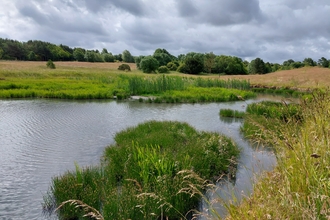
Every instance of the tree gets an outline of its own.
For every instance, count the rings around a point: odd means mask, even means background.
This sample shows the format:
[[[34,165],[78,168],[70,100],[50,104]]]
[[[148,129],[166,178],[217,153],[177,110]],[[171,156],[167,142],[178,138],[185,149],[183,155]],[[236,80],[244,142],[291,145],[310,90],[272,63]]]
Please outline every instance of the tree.
[[[223,55],[219,56],[216,56],[214,65],[213,72],[220,73],[224,73],[229,75],[240,74],[246,74],[246,70],[244,66],[242,59],[234,56],[230,56]]]
[[[172,61],[171,57],[166,53],[154,53],[153,57],[158,61],[160,66],[165,66],[170,62]]]
[[[37,60],[36,55],[33,51],[31,51],[29,52],[27,57],[29,61],[36,61]]]
[[[159,65],[158,61],[154,58],[152,56],[149,56],[145,57],[141,60],[140,65],[140,69],[145,73],[157,72],[155,71],[158,69]]]
[[[106,62],[114,62],[115,58],[114,57],[111,53],[103,53],[102,56],[103,56],[103,60]]]
[[[73,52],[73,56],[76,61],[86,61],[85,58],[85,53],[86,53],[85,49],[81,48],[75,48]]]
[[[191,52],[187,54],[186,54],[185,58],[182,64],[178,69],[178,71],[189,74],[198,74],[204,71],[204,55],[199,53]]]
[[[214,69],[215,62],[215,58],[216,56],[212,53],[214,52],[209,52],[211,53],[206,53],[205,55],[205,59],[204,64],[205,68],[208,73],[212,73],[212,69]]]
[[[87,62],[95,62],[96,60],[95,53],[92,51],[86,51],[84,57]]]
[[[266,67],[264,62],[261,58],[257,58],[253,60],[252,60],[249,65],[249,73],[252,74],[265,74],[266,72]]]
[[[122,54],[117,54],[119,55],[114,55],[115,60],[120,62],[123,61],[122,56]]]
[[[328,60],[324,57],[320,58],[318,61],[318,65],[325,68],[330,67],[330,60]]]
[[[146,56],[141,56],[143,55],[139,56],[138,56],[134,58],[135,60],[136,66],[138,70],[142,69],[140,68],[140,64],[141,60]]]
[[[128,50],[124,50],[122,54],[122,60],[125,62],[130,63],[134,63],[134,61],[135,63],[134,58]]]
[[[1,60],[4,52],[2,48],[0,48],[0,58]]]
[[[305,58],[303,62],[305,65],[306,66],[316,66],[316,62],[311,58]]]

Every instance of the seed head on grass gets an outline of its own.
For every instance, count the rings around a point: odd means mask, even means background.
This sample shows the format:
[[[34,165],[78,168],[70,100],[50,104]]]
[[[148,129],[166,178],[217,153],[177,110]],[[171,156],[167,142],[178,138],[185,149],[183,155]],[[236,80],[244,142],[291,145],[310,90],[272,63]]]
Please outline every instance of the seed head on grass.
[[[77,210],[78,208],[79,210],[81,207],[86,214],[82,216],[84,217],[88,217],[97,220],[104,220],[104,219],[102,215],[99,211],[92,207],[79,200],[69,200],[62,202],[58,208],[54,211],[57,211],[63,207],[63,206],[67,204],[72,205],[74,205]]]

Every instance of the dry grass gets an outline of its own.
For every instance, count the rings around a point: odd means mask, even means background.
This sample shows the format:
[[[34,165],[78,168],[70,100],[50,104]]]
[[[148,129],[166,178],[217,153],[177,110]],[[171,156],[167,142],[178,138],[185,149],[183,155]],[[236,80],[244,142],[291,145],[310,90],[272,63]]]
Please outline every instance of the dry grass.
[[[117,70],[118,68],[122,63],[118,62],[110,63],[100,63],[80,62],[54,62],[54,65],[55,63],[57,69],[66,69],[79,68],[96,69],[100,70],[105,69],[113,69]],[[41,69],[39,68],[45,69],[46,67],[46,63],[48,62],[32,61],[1,61],[0,64],[0,70],[26,70]],[[131,70],[136,70],[136,66],[135,63],[127,63],[131,68]]]
[[[232,75],[220,76],[221,79],[227,80],[228,79],[240,79],[249,80],[252,85],[258,85],[280,87],[285,87],[306,89],[311,88],[325,88],[330,87],[330,68],[310,67],[304,67],[304,68],[280,71],[263,75]],[[78,62],[54,62],[57,69],[65,70],[76,69],[91,71],[116,70],[121,63],[100,63]],[[46,62],[17,61],[0,61],[0,70],[9,71],[30,71],[46,69]],[[132,63],[128,63],[130,66],[132,71],[136,73],[139,72],[136,67],[136,64]],[[214,75],[201,76],[205,78],[219,78],[215,73]],[[188,75],[176,72],[172,72],[170,75],[186,76]],[[189,75],[189,77],[200,77],[200,75]]]
[[[330,86],[330,68],[310,67],[304,67],[304,68],[289,70],[285,70],[267,74],[263,75],[250,75],[220,76],[220,78],[225,79],[241,79],[250,80],[251,85],[262,85],[280,87],[289,87],[305,89],[312,88],[317,88],[321,87],[325,88]]]

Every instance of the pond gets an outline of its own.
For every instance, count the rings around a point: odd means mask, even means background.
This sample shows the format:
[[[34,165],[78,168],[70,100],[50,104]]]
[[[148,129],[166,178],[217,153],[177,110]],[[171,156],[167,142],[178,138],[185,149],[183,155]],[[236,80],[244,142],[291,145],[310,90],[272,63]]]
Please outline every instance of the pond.
[[[75,162],[81,166],[98,165],[105,147],[114,143],[114,135],[124,129],[149,120],[173,120],[186,122],[200,130],[219,132],[232,138],[242,149],[235,183],[230,182],[221,185],[221,194],[226,197],[227,193],[234,192],[239,197],[243,194],[247,195],[251,192],[254,176],[264,170],[271,170],[276,163],[275,155],[271,151],[260,148],[252,147],[242,136],[239,131],[242,120],[222,119],[219,115],[220,108],[228,108],[243,111],[248,103],[256,102],[266,99],[261,97],[243,102],[194,104],[149,104],[136,101],[71,101],[38,99],[30,100],[0,100],[0,219],[43,219],[47,218],[42,214],[42,207],[43,197],[49,188],[52,177],[63,174],[66,170],[75,170]]]

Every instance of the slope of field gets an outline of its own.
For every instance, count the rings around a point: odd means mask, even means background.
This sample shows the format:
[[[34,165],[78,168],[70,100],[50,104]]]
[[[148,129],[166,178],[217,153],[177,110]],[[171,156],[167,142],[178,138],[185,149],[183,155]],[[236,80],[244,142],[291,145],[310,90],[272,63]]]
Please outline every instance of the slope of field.
[[[229,78],[244,79],[249,80],[252,85],[276,87],[286,87],[306,89],[311,88],[330,87],[330,68],[310,67],[305,67],[303,68],[288,70],[280,71],[272,73],[261,75],[252,75],[222,76],[219,77],[225,79]]]
[[[221,79],[242,79],[249,80],[251,84],[255,86],[284,87],[299,88],[304,89],[324,87],[330,87],[330,68],[310,67],[305,67],[297,69],[280,71],[262,75],[230,75],[220,76]],[[100,63],[78,62],[54,62],[57,69],[65,71],[66,70],[83,70],[89,72],[101,72],[111,70],[116,70],[121,63]],[[46,62],[11,61],[0,61],[0,73],[4,71],[6,72],[27,71],[42,71],[46,69]],[[129,63],[131,70],[135,73],[142,74],[142,72],[138,71],[135,63]],[[194,77],[200,77],[199,75],[190,75],[173,72],[169,75],[177,75],[182,76],[182,75]],[[211,75],[203,75],[202,77],[219,78],[219,75],[213,74]],[[117,73],[124,73],[120,71]]]

